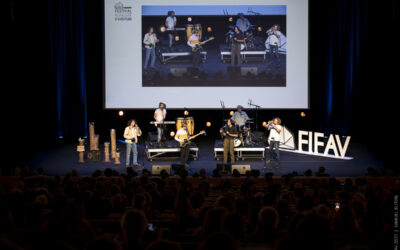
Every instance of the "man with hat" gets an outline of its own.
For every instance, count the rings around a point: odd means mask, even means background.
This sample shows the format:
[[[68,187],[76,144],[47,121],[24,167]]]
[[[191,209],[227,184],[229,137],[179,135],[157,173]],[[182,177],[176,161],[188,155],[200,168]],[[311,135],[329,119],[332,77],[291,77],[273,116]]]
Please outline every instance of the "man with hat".
[[[246,122],[249,118],[246,112],[244,111],[243,110],[243,106],[239,105],[237,107],[237,111],[235,112],[231,118],[234,122],[239,128],[239,129],[243,127],[246,123]]]

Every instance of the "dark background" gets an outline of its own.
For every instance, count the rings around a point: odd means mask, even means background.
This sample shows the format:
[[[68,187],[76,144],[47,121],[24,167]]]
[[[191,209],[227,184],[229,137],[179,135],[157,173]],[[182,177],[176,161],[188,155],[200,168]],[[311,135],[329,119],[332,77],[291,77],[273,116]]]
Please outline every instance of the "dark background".
[[[109,128],[116,128],[119,134],[129,117],[136,117],[144,129],[152,117],[154,110],[135,110],[125,111],[125,117],[118,117],[116,110],[103,110],[103,1],[51,0],[35,1],[7,0],[1,2],[5,26],[3,31],[4,71],[2,84],[3,90],[3,123],[6,127],[6,137],[7,155],[13,162],[9,167],[23,164],[28,160],[34,159],[36,153],[60,143],[59,136],[63,136],[63,143],[76,143],[78,137],[86,135],[88,121],[96,121],[96,132],[100,134],[100,141],[108,140]],[[309,0],[309,49],[310,108],[303,119],[299,115],[302,110],[263,110],[259,112],[260,120],[268,120],[275,116],[280,116],[284,124],[293,131],[300,129],[345,135],[352,135],[352,141],[366,144],[381,160],[389,157],[390,141],[395,141],[396,127],[392,120],[398,114],[394,90],[398,81],[398,63],[394,62],[398,42],[394,35],[398,29],[398,2],[394,0],[387,1],[349,0],[325,1]],[[195,116],[199,129],[208,119],[214,123],[212,129],[218,130],[221,117],[221,110],[193,110],[190,115]],[[183,110],[169,111],[168,118],[181,116]],[[155,107],[159,100],[154,100]]]

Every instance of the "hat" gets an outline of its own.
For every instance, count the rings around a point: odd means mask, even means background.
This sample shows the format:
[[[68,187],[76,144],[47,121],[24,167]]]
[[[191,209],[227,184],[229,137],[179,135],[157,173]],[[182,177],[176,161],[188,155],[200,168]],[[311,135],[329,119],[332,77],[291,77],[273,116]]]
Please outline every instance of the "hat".
[[[243,109],[243,106],[239,105],[237,107],[238,110],[239,108]]]

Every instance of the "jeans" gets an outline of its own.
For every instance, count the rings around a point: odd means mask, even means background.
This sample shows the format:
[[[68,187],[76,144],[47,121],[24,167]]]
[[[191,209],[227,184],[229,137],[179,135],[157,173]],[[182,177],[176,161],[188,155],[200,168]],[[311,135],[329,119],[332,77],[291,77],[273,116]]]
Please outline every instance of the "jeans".
[[[280,154],[279,149],[280,141],[277,141],[271,140],[269,144],[269,148],[270,158],[271,162],[273,160],[274,150],[275,152],[277,162],[280,162]]]
[[[144,64],[144,68],[146,69],[148,65],[150,59],[151,57],[150,67],[153,67],[154,69],[156,56],[155,51],[155,47],[154,47],[150,49],[146,48],[145,60]]]
[[[173,44],[174,34],[171,33],[167,36],[169,36],[169,48],[171,48]]]
[[[163,128],[161,127],[157,127],[157,143],[160,143],[161,140],[163,135]]]
[[[200,64],[201,60],[201,55],[200,50],[196,50],[198,51],[193,51],[192,53],[192,57],[193,65],[197,67]]]
[[[271,45],[270,43],[269,48],[270,48],[269,51],[270,63],[274,62],[273,61],[274,56],[276,59],[278,64],[280,64],[280,61],[278,53],[278,49],[279,49],[278,45]]]
[[[132,144],[128,143],[126,145],[126,163],[127,166],[130,165],[130,157],[131,151],[133,154],[133,164],[137,164],[137,146],[135,142],[132,142]]]

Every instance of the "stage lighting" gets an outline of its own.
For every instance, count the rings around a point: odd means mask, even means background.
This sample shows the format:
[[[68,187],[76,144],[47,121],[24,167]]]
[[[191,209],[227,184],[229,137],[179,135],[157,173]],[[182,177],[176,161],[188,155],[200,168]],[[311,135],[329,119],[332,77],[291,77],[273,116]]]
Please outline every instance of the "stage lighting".
[[[175,36],[175,41],[179,41],[180,39],[180,37],[179,36]]]
[[[171,137],[174,137],[175,136],[175,132],[173,131],[171,131],[170,134]]]
[[[232,109],[232,112],[231,110],[229,114],[232,116],[234,115],[234,111]]]
[[[265,127],[267,126],[267,122],[265,121],[263,121],[262,126]]]
[[[206,126],[209,127],[211,127],[211,122],[207,121],[209,122],[206,122]]]
[[[123,116],[124,114],[124,113],[121,109],[118,113],[119,116]]]
[[[189,115],[189,111],[187,110],[184,111],[184,116],[188,116]]]
[[[233,21],[233,17],[229,17],[228,21],[229,19],[229,22],[231,22]]]
[[[212,30],[211,26],[210,28],[209,26],[207,29],[208,32],[211,32]]]
[[[300,115],[301,117],[305,117],[306,116],[305,112],[301,112]]]
[[[260,33],[262,31],[262,27],[259,26],[257,29]]]
[[[192,20],[191,16],[190,18],[189,16],[187,19],[188,22],[191,22]]]
[[[160,30],[161,32],[165,32],[166,30],[165,26],[161,26]]]

